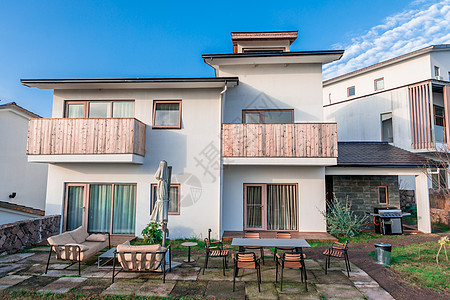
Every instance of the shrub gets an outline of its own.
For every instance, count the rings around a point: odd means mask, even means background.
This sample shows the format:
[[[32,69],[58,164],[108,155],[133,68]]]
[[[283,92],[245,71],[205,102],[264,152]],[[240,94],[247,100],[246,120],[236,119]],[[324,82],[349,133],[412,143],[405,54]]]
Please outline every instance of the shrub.
[[[146,244],[160,244],[162,241],[162,230],[163,229],[159,228],[159,224],[155,222],[151,222],[141,231],[142,235]]]
[[[361,229],[361,225],[367,220],[368,216],[359,216],[354,214],[351,209],[351,204],[347,197],[345,201],[339,200],[333,195],[334,201],[327,201],[328,209],[320,213],[326,218],[328,232],[334,236],[343,237],[353,237],[359,233]]]

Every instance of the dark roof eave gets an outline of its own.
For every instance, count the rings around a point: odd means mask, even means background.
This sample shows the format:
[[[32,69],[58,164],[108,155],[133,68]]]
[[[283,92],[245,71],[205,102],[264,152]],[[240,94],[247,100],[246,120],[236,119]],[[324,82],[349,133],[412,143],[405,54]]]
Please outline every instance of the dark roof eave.
[[[237,53],[213,54],[203,54],[202,57],[203,59],[220,58],[228,58],[251,57],[275,57],[280,56],[278,57],[293,56],[306,56],[329,55],[343,55],[344,50],[324,50],[322,51],[295,51],[275,53],[265,52],[259,52]]]
[[[234,82],[239,83],[239,77],[192,77],[190,78],[83,78],[61,79],[21,79],[21,84],[30,84],[45,83],[49,84],[66,83],[119,83],[160,83],[193,82],[191,83],[200,82]]]

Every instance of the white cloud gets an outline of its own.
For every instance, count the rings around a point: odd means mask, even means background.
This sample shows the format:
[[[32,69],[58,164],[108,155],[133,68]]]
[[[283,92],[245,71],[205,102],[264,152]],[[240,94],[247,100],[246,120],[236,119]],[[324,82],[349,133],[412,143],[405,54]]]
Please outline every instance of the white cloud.
[[[417,0],[411,4],[411,8],[395,15],[387,17],[382,24],[375,26],[359,37],[353,38],[349,44],[340,44],[334,45],[334,48],[346,50],[341,60],[324,66],[324,79],[328,79],[343,74],[422,48],[432,45],[450,43],[450,0],[435,1]]]

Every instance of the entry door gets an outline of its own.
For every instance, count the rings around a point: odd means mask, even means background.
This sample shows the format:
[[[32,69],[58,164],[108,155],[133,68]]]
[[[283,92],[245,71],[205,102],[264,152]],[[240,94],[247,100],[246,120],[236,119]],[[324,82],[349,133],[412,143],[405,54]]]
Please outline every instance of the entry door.
[[[251,184],[253,185],[244,185],[244,190],[245,208],[244,206],[245,214],[245,229],[258,229],[262,230],[266,228],[267,217],[265,201],[266,198],[265,193],[266,191],[263,185]]]
[[[85,224],[86,221],[85,214],[86,203],[85,202],[87,190],[86,185],[82,184],[67,184],[66,189],[66,194],[65,217],[65,230],[69,231],[77,228]]]

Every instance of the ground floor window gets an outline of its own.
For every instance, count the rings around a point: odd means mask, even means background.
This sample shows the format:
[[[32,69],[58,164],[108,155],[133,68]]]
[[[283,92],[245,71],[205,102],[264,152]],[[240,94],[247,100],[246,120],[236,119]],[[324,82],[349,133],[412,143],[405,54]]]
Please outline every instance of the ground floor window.
[[[436,169],[438,170],[433,170],[431,173],[432,188],[437,189],[446,189],[447,187],[447,173],[445,169]]]
[[[180,213],[180,184],[171,184],[170,186],[169,201],[169,215],[179,215]],[[151,213],[153,210],[154,206],[157,199],[157,193],[156,195],[157,188],[157,184],[152,184],[151,187],[152,192],[151,203]]]
[[[67,183],[66,187],[65,216],[64,220],[65,230],[73,230],[80,226],[87,226],[89,232],[109,232],[112,234],[135,234],[136,184],[87,184]]]
[[[298,209],[297,184],[244,184],[244,225],[245,229],[276,230],[297,230],[298,214]]]
[[[379,186],[378,189],[378,203],[382,205],[387,205],[388,203],[388,191],[387,186]]]

